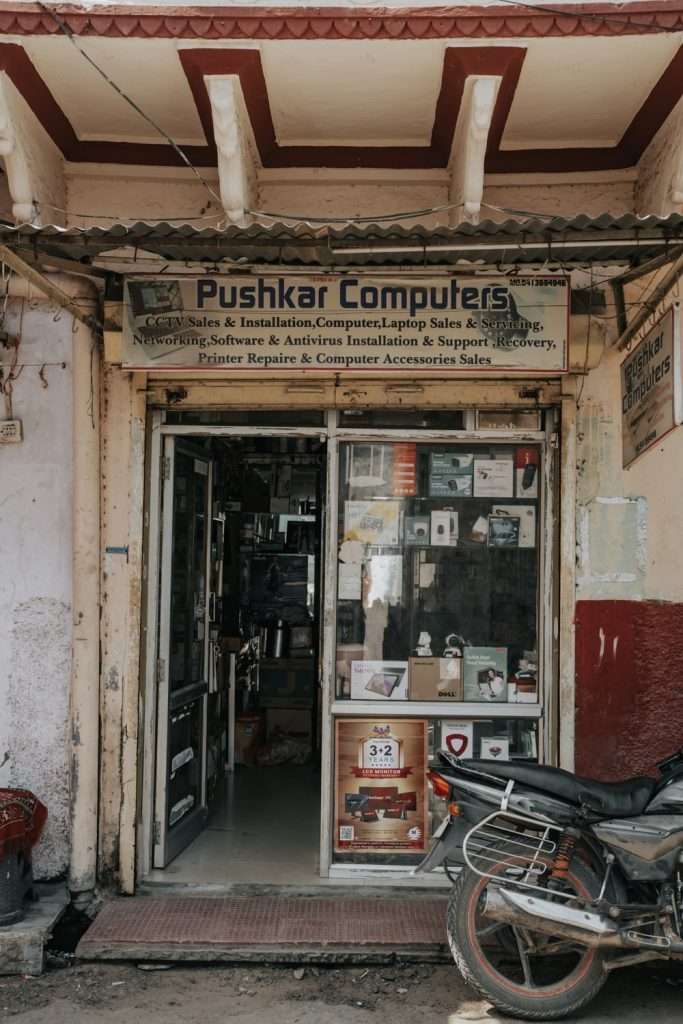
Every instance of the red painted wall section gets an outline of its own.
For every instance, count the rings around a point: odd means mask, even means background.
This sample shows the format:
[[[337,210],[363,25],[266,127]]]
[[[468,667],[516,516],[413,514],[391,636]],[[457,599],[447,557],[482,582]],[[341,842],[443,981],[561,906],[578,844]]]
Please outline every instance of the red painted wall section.
[[[605,781],[624,779],[635,775],[652,773],[656,763],[683,745],[683,604],[649,601],[578,601],[576,610],[576,772]]]

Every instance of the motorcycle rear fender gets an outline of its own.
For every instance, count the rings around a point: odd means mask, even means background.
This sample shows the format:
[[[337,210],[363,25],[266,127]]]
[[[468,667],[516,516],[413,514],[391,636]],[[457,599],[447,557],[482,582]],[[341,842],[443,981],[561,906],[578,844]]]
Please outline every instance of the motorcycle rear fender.
[[[461,807],[465,807],[464,815],[474,823],[501,806],[504,794],[504,787],[491,785],[480,775],[473,773],[469,774],[437,769],[453,788],[453,797]],[[539,816],[558,825],[574,824],[580,809],[564,800],[537,790],[515,783],[508,797],[508,809],[521,814]],[[469,804],[481,809],[473,813],[465,806]]]
[[[455,818],[450,823],[440,838],[435,840],[429,852],[423,860],[414,870],[413,874],[428,872],[441,865],[447,860],[452,863],[461,865],[465,863],[462,852],[462,845],[464,839],[473,826],[462,818]]]

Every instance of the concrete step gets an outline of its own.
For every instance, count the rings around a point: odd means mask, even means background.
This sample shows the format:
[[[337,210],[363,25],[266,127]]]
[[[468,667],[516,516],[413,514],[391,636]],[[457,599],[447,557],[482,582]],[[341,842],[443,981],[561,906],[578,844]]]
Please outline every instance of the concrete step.
[[[105,905],[77,947],[76,957],[92,960],[184,961],[222,962],[253,961],[276,963],[309,962],[331,963],[388,962],[398,959],[417,961],[449,960],[445,931],[446,897],[432,895],[321,895],[319,890],[313,895],[274,894],[218,896],[142,896],[116,899]]]
[[[52,930],[64,912],[69,901],[65,885],[46,885],[36,884],[35,889],[39,897],[38,901],[26,903],[26,913],[24,919],[14,924],[0,928],[0,975],[9,975],[22,974],[36,976],[42,974],[44,961],[44,948],[51,935]]]

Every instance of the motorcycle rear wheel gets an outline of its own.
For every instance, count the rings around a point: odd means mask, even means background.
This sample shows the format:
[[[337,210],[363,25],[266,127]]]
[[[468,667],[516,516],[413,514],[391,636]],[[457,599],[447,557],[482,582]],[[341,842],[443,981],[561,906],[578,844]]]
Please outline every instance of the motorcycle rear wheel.
[[[482,905],[488,881],[465,867],[452,890],[448,910],[448,939],[452,955],[464,980],[502,1012],[526,1020],[557,1020],[574,1013],[592,1000],[606,981],[607,973],[604,969],[604,954],[594,949],[579,947],[565,960],[568,973],[564,974],[564,960],[556,961],[551,965],[560,972],[549,984],[540,976],[550,961],[541,954],[538,959],[523,950],[528,938],[522,930],[496,925],[482,915]],[[576,894],[586,898],[596,897],[600,887],[598,877],[583,861],[575,856],[569,869],[568,885]],[[515,977],[514,963],[510,970],[502,971],[499,963],[514,960],[513,950],[516,946],[522,981]],[[484,936],[493,938],[497,930],[501,932],[497,949],[484,941]],[[491,873],[504,875],[506,866],[503,853],[500,865],[493,866]],[[545,936],[534,935],[543,945],[555,941]]]

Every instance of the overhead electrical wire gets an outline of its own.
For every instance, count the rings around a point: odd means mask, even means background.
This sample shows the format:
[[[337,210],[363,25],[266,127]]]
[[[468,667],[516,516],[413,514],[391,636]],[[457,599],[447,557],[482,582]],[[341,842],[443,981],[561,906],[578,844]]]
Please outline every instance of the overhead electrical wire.
[[[628,28],[640,28],[651,33],[655,32],[659,34],[676,33],[680,32],[680,26],[670,28],[629,20],[622,18],[614,17],[610,14],[587,11],[577,4],[577,10],[560,9],[547,6],[534,4],[523,0],[498,0],[498,2],[518,8],[523,8],[555,16],[564,16],[572,18],[585,18],[622,26]]]
[[[34,205],[39,209],[46,208],[66,215],[70,217],[78,217],[93,220],[109,220],[120,224],[124,221],[134,221],[138,223],[148,223],[143,216],[95,213],[89,213],[64,209],[49,202],[39,201],[34,201]],[[190,213],[183,216],[160,216],[154,222],[159,222],[187,224],[192,221],[222,220],[221,213],[217,212],[212,214],[196,214]]]
[[[217,221],[220,228],[224,212],[221,198],[172,137],[135,101],[130,97],[78,43],[74,32],[52,8],[38,0],[38,6],[52,19],[59,30],[75,48],[79,54],[127,104],[153,128],[172,148],[205,189],[218,208],[215,214],[202,213],[185,217],[166,217],[154,221],[185,223],[200,221]],[[313,230],[336,224],[352,226],[410,220],[420,217],[428,217],[462,208],[464,203],[448,203],[420,209],[368,216],[324,217],[286,214],[267,211],[246,209],[244,213],[256,219],[286,222],[309,227]],[[497,206],[482,201],[482,207],[514,216],[550,221],[556,219],[554,214]],[[575,16],[576,12],[558,9],[516,0],[500,0],[501,3],[554,15]],[[107,220],[120,223],[122,218],[117,214],[97,214],[68,211],[48,203],[42,205],[71,217],[80,217],[87,220]],[[580,16],[646,29],[651,32],[654,26],[632,22],[606,15],[583,11]],[[510,249],[524,251],[523,243],[511,241]],[[125,217],[126,221],[138,220],[133,217]],[[320,229],[321,242],[326,236]],[[429,249],[425,246],[425,256]]]
[[[224,212],[221,197],[212,187],[180,146],[136,101],[132,99],[78,43],[74,32],[52,8],[38,0],[38,6],[52,19],[59,30],[75,48],[80,55],[128,105],[152,127],[174,150],[188,169],[192,172],[218,206],[216,214],[181,217],[157,217],[156,221],[185,223],[200,220],[216,220],[222,223]],[[367,216],[324,217],[286,214],[260,210],[245,209],[245,214],[254,218],[286,222],[312,227],[316,225],[343,224],[347,225],[381,223],[431,216],[463,207],[463,203],[448,203],[422,209]],[[503,213],[537,219],[554,220],[554,215],[538,212],[496,206],[482,202],[483,207]],[[81,213],[67,210],[45,203],[51,209],[69,216],[121,222],[121,215]],[[555,15],[572,15],[576,13],[523,2],[519,0],[500,0],[504,3]],[[636,23],[583,11],[581,16],[628,25]],[[642,25],[643,28],[652,29],[651,25]],[[124,220],[137,220],[127,216]]]
[[[180,145],[134,100],[123,90],[77,41],[75,33],[48,5],[38,0],[38,5],[52,20],[81,56],[127,104],[153,128],[173,149],[206,190],[212,199],[218,203],[219,212],[214,215],[190,216],[187,220],[223,220],[223,206],[221,198],[189,158]],[[428,208],[369,216],[322,217],[290,214],[259,210],[245,209],[245,214],[255,218],[282,221],[309,226],[332,224],[365,224],[414,219],[423,216],[433,216],[439,213],[461,208],[464,203],[447,203]],[[481,203],[487,208],[514,215],[553,220],[553,215],[537,212],[495,206],[491,204]],[[56,211],[74,217],[118,221],[122,220],[119,215],[79,213],[65,210],[49,204],[43,204]],[[502,2],[554,14],[568,14],[569,12],[556,10],[514,0],[502,0]],[[174,216],[156,219],[168,222],[183,222],[184,218]],[[603,20],[615,20],[606,18],[596,15]],[[135,220],[127,216],[125,220]],[[629,24],[622,19],[620,23]]]
[[[63,35],[68,39],[78,52],[121,98],[133,108],[154,130],[160,134],[179,156],[187,167],[191,170],[213,199],[217,201],[222,209],[222,202],[220,197],[210,185],[182,149],[162,127],[149,115],[129,96],[111,78],[78,43],[72,30],[50,7],[38,0],[38,5],[55,23]]]

